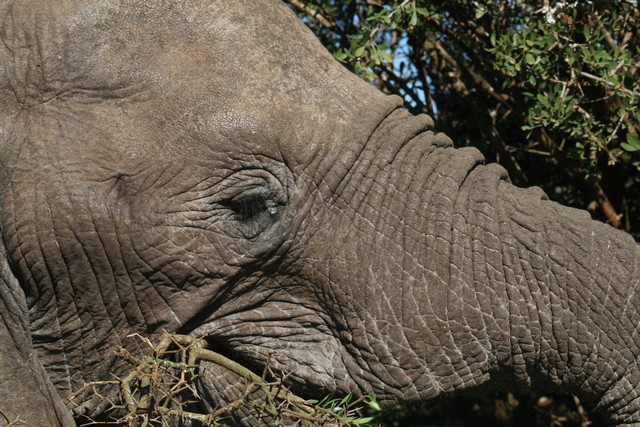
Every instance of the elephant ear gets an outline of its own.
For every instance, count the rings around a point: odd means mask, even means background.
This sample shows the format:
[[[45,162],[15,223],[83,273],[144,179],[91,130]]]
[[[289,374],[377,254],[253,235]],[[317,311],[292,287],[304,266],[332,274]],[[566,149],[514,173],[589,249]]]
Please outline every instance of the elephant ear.
[[[19,283],[10,268],[3,239],[0,239],[0,409],[9,422],[19,419],[31,426],[75,426],[73,416],[61,399],[36,356],[30,339],[28,316],[24,293]],[[0,424],[5,422],[0,415]]]

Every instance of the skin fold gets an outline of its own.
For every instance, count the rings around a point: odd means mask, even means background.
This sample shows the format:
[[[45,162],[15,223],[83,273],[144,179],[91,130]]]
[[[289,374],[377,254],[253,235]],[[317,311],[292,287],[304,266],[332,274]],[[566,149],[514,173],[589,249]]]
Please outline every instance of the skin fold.
[[[290,373],[287,380],[301,392],[374,393],[383,404],[493,389],[574,393],[604,413],[613,424],[640,425],[638,246],[628,235],[590,219],[587,213],[552,203],[540,190],[513,187],[501,166],[486,164],[477,149],[454,149],[448,137],[434,131],[431,118],[406,114],[398,97],[387,97],[343,68],[280,1],[17,0],[0,2],[0,347],[0,410],[33,425],[75,425],[73,415],[98,416],[107,405],[90,399],[72,410],[65,399],[85,383],[127,374],[127,365],[112,354],[119,344],[138,354],[144,350],[134,332],[156,341],[163,330],[206,337],[256,366],[269,362],[273,370]],[[199,385],[211,408],[238,397],[237,381],[211,369]],[[238,421],[253,422],[240,413]]]

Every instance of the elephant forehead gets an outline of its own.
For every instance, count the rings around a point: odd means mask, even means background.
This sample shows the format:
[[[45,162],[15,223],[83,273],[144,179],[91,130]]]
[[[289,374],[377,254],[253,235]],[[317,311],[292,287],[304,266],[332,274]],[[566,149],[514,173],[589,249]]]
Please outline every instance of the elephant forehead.
[[[123,140],[128,143],[128,135],[143,131],[153,139],[164,140],[170,125],[171,133],[200,136],[209,144],[213,133],[229,138],[256,135],[264,155],[274,155],[283,149],[272,140],[287,141],[286,152],[304,163],[324,149],[330,132],[332,139],[349,139],[345,134],[368,135],[390,109],[397,107],[397,101],[389,101],[367,84],[344,70],[281,2],[267,0],[247,1],[89,1],[77,0],[35,8],[31,1],[17,2],[3,30],[3,39],[18,58],[10,72],[16,93],[24,100],[41,103],[60,98],[69,104],[81,102],[84,110],[96,112],[89,120],[95,125],[105,124],[113,135],[119,126],[124,128]],[[182,146],[194,138],[182,138]]]

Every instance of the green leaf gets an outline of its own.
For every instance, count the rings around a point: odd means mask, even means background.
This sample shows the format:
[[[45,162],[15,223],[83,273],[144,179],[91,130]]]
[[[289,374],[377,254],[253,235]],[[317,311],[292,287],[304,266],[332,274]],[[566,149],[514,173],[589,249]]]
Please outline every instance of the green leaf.
[[[339,61],[342,61],[347,58],[348,54],[347,53],[344,49],[341,49],[334,53],[334,58]]]
[[[367,394],[368,401],[366,402],[368,406],[372,409],[376,411],[380,411],[381,410],[381,406],[380,405],[377,401],[374,395],[370,394],[368,396]]]
[[[353,395],[354,394],[350,393],[345,396],[344,396],[338,405],[340,406],[344,404],[352,399]]]
[[[550,105],[549,101],[547,97],[541,94],[537,94],[536,98],[542,105],[548,108]]]
[[[623,142],[619,145],[626,151],[631,152],[639,151],[640,149],[639,147],[636,147],[629,144]]]
[[[354,52],[354,56],[357,57],[362,57],[364,53],[366,46],[359,46]]]
[[[627,133],[626,138],[627,142],[625,143],[620,143],[621,147],[627,151],[633,152],[636,151],[640,151],[640,139],[636,136],[630,133]]]
[[[417,24],[418,20],[417,13],[415,9],[414,8],[409,24],[410,27],[414,27]]]
[[[492,32],[490,36],[490,41],[493,46],[496,46],[496,33],[494,32]]]
[[[365,424],[370,422],[375,418],[373,417],[366,417],[364,418],[356,419],[352,421],[353,424],[358,425]]]
[[[331,394],[328,395],[323,397],[319,404],[319,406],[323,406],[323,407],[328,405],[328,402],[332,399],[333,395]]]
[[[532,54],[528,53],[525,56],[525,62],[528,64],[533,64],[535,62],[535,58]]]
[[[390,54],[385,50],[379,50],[378,52],[378,56],[383,60],[388,62],[392,62],[393,60]]]
[[[563,101],[561,97],[557,97],[555,100],[554,105],[554,109],[560,111],[562,107]]]

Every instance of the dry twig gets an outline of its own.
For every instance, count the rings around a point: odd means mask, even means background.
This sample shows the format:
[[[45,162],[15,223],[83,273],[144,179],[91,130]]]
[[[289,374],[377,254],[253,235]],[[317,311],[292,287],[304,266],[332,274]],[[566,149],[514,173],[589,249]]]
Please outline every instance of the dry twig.
[[[110,402],[113,408],[125,410],[126,414],[114,420],[113,424],[125,424],[131,427],[145,427],[153,425],[166,425],[167,419],[174,417],[196,421],[208,426],[219,426],[221,418],[227,416],[242,405],[260,417],[268,417],[277,421],[286,420],[287,425],[348,425],[357,421],[360,426],[368,419],[356,418],[360,411],[352,404],[363,402],[362,398],[346,405],[347,409],[336,412],[335,408],[329,408],[314,404],[294,394],[285,387],[282,378],[271,381],[266,380],[267,374],[274,377],[267,367],[262,377],[236,362],[207,348],[206,340],[182,335],[174,335],[165,333],[155,347],[148,339],[141,337],[150,347],[152,355],[140,358],[133,355],[123,348],[118,349],[117,356],[125,360],[134,367],[124,379],[88,383],[70,397],[71,401],[88,394]],[[244,379],[247,384],[243,394],[236,400],[208,413],[200,413],[187,410],[188,405],[200,402],[200,397],[195,387],[195,382],[200,376],[200,361],[206,361],[217,365]],[[102,396],[100,389],[109,386],[119,388],[118,399]],[[250,398],[256,391],[262,391],[260,399]],[[92,420],[87,425],[97,424]]]

